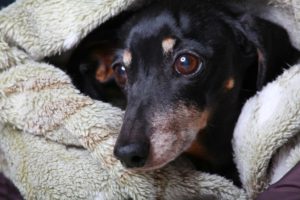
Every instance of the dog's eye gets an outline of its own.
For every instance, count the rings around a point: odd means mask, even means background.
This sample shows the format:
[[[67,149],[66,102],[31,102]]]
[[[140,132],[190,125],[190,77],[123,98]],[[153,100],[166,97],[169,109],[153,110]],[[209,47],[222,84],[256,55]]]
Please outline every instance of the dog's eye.
[[[188,75],[194,74],[197,72],[198,72],[202,65],[200,58],[192,54],[188,53],[184,54],[182,54],[176,58],[175,65],[174,64],[175,69],[179,74]]]
[[[114,73],[115,79],[119,86],[123,87],[123,85],[124,87],[127,81],[127,74],[125,66],[121,64],[117,64],[113,66]]]

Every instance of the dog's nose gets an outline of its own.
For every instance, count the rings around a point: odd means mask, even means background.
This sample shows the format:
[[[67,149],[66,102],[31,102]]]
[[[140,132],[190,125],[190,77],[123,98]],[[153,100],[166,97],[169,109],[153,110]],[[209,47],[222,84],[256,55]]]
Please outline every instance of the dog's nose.
[[[115,156],[120,160],[125,167],[130,168],[140,167],[144,166],[148,156],[149,152],[149,145],[141,143],[134,143],[119,147],[115,147],[114,152]]]

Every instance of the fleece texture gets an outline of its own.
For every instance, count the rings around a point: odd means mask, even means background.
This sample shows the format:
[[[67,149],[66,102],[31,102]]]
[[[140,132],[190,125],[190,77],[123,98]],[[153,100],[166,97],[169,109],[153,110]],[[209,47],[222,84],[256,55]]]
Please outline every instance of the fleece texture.
[[[81,94],[73,86],[69,77],[61,70],[44,62],[43,58],[61,54],[75,47],[90,32],[105,21],[123,11],[141,5],[141,0],[84,0],[80,1],[60,0],[19,0],[0,11],[0,169],[18,188],[25,199],[132,199],[136,200],[149,199],[241,199],[254,198],[257,193],[264,190],[267,185],[271,183],[272,177],[281,177],[286,169],[279,169],[282,164],[281,154],[285,154],[290,158],[285,160],[291,168],[299,159],[297,142],[291,142],[297,135],[299,128],[299,82],[300,74],[298,65],[294,66],[250,100],[245,106],[235,132],[234,142],[236,159],[245,190],[235,187],[232,182],[221,177],[197,171],[186,161],[180,159],[159,170],[146,173],[139,173],[126,170],[113,156],[113,146],[122,122],[123,114],[121,110],[103,102],[95,101]],[[276,16],[286,15],[285,20],[275,21],[287,27],[295,45],[299,48],[299,31],[297,27],[299,18],[297,1],[262,1],[257,12],[265,18],[276,19]],[[275,99],[284,98],[283,102],[269,104],[268,98]],[[241,1],[251,8],[255,0]],[[267,171],[269,165],[273,166],[273,171]],[[260,116],[265,122],[259,126],[260,122]],[[273,92],[272,88],[283,87]],[[270,108],[274,110],[272,114],[268,114]],[[273,154],[276,159],[272,162]]]

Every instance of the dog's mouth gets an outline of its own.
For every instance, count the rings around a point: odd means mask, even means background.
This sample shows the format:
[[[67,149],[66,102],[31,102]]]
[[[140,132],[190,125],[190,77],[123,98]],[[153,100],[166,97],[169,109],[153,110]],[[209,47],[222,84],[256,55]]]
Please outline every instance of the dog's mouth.
[[[158,158],[154,156],[150,152],[150,154],[144,166],[141,167],[129,168],[130,170],[138,172],[144,172],[151,171],[163,168],[171,162],[177,159],[183,152],[177,153],[179,154],[174,154],[176,153],[172,154],[174,155],[166,154],[165,158],[164,156]]]
[[[178,157],[173,157],[175,158],[168,160],[170,161],[155,161],[151,160],[147,161],[147,164],[146,162],[145,166],[137,168],[130,168],[130,170],[140,172],[144,172],[156,170],[162,168],[168,164],[172,161],[176,159]]]
[[[146,171],[158,169],[163,167],[169,163],[177,158],[185,152],[188,151],[195,142],[198,135],[202,130],[206,127],[209,115],[209,110],[199,111],[193,107],[189,107],[182,105],[177,105],[176,110],[172,108],[170,112],[159,113],[155,114],[152,121],[153,125],[153,131],[150,138],[150,151],[144,166],[136,168],[132,168],[132,170],[141,171]]]

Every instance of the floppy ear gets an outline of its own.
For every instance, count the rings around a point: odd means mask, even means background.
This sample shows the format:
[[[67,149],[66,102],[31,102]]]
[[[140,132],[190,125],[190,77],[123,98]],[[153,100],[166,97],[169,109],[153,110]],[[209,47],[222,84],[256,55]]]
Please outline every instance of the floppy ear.
[[[256,86],[259,91],[262,88],[264,84],[275,79],[278,75],[282,73],[283,69],[289,65],[287,64],[292,64],[296,61],[300,54],[292,45],[289,39],[289,37],[285,29],[275,24],[260,18],[247,14],[240,15],[237,20],[234,24],[236,31],[243,35],[245,41],[241,40],[242,44],[246,50],[252,44],[256,49],[258,70],[257,68],[257,79]],[[241,36],[237,37],[241,39]],[[244,45],[248,43],[249,41],[248,45]]]

